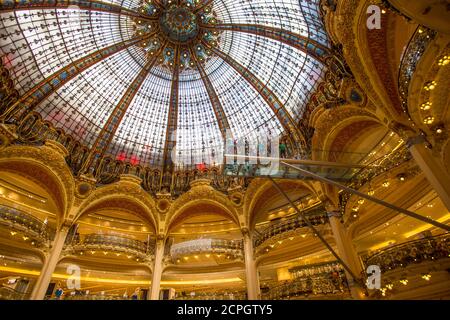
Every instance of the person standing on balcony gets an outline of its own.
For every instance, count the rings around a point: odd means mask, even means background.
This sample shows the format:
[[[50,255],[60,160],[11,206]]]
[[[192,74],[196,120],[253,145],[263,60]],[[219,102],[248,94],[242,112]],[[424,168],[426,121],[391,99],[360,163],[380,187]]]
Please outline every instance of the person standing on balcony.
[[[55,296],[56,300],[61,300],[62,296],[64,293],[64,292],[61,286],[59,284],[58,287],[56,291],[55,292]]]
[[[279,146],[279,150],[280,158],[286,158],[287,154],[287,148],[285,143],[284,140],[281,140]]]

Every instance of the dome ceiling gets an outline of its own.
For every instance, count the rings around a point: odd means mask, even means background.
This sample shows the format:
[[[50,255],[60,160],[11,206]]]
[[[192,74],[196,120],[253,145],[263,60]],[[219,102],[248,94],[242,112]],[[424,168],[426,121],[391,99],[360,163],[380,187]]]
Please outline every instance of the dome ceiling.
[[[43,117],[93,150],[97,156],[111,155],[117,159],[146,166],[162,166],[170,161],[170,154],[176,145],[177,163],[192,164],[204,163],[217,164],[222,162],[225,131],[230,128],[233,137],[255,138],[260,135],[273,135],[293,131],[297,120],[301,118],[306,103],[325,72],[324,59],[329,43],[318,12],[318,0],[179,0],[43,1],[23,1],[19,3],[7,0],[0,3],[1,23],[1,43],[0,50],[4,63],[10,70],[20,94],[35,103],[34,109]]]

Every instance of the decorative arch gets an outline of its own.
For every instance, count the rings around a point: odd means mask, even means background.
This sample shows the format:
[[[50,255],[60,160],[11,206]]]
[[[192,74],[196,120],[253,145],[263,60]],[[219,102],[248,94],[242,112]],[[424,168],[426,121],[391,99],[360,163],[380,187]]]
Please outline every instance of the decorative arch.
[[[236,207],[230,199],[207,184],[201,184],[192,187],[190,190],[178,198],[172,205],[169,210],[167,215],[165,232],[168,233],[173,227],[192,215],[189,211],[192,209],[202,205],[206,205],[218,209],[218,211],[214,212],[231,220],[239,226],[241,225],[242,219]]]
[[[45,187],[53,198],[58,208],[56,215],[57,224],[60,225],[66,218],[74,201],[75,181],[71,172],[65,162],[64,158],[67,154],[66,149],[58,143],[53,141],[48,141],[45,145],[37,147],[35,146],[18,146],[14,145],[4,148],[0,154],[0,170],[4,170],[12,172],[17,172],[22,175]]]
[[[343,106],[345,107],[325,110],[314,119],[315,131],[312,142],[313,148],[312,160],[333,161],[338,161],[334,153],[339,153],[354,136],[366,129],[376,126],[384,126],[377,117],[361,108],[350,106]]]
[[[263,179],[255,179],[250,185],[245,195],[244,202],[244,216],[246,220],[246,224],[253,230],[259,210],[257,206],[260,201],[265,198],[269,195],[273,195],[278,194],[278,192],[270,181]],[[279,180],[278,183],[282,189],[293,187],[298,187],[300,186],[310,191],[313,195],[318,195],[313,183],[311,181],[297,180]]]
[[[74,222],[78,220],[83,216],[94,211],[107,208],[120,208],[140,218],[157,233],[159,225],[159,221],[154,200],[137,184],[126,181],[120,181],[113,184],[98,188],[82,202],[73,218]]]

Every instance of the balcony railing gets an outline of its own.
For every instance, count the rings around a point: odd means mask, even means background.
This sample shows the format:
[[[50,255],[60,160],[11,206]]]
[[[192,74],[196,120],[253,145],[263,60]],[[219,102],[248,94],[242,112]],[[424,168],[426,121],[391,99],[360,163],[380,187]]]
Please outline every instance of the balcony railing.
[[[436,35],[436,32],[425,27],[419,26],[409,43],[404,54],[400,67],[398,80],[399,90],[400,96],[402,100],[402,106],[405,111],[407,111],[408,107],[407,103],[410,83],[417,66],[424,53],[429,45],[434,39]]]
[[[404,268],[410,265],[428,261],[434,261],[450,257],[450,234],[444,234],[439,236],[426,238],[418,240],[411,241],[388,248],[372,255],[365,259],[366,266],[372,265],[376,265],[380,266],[382,273],[400,268]]]
[[[14,231],[18,231],[23,233],[40,243],[45,242],[51,241],[54,237],[55,231],[45,223],[32,215],[32,214],[4,205],[0,205],[0,224],[6,225]]]
[[[271,225],[262,231],[255,237],[254,242],[255,247],[259,247],[267,241],[271,239],[276,237],[278,239],[279,236],[283,234],[287,234],[297,229],[302,228],[307,226],[306,222],[298,215],[293,216],[287,219]],[[304,213],[306,215],[311,224],[316,225],[324,224],[328,222],[328,218],[325,210],[322,205],[318,207],[314,207]]]
[[[289,281],[286,281],[280,285],[271,288],[261,296],[263,299],[268,300],[287,299],[302,296],[312,296],[333,295],[346,296],[349,292],[343,267],[335,261],[331,263],[321,264],[299,267],[289,270],[295,278]]]
[[[189,255],[196,254],[221,254],[228,255],[234,258],[243,258],[243,245],[242,240],[234,240],[212,239],[197,239],[174,244],[173,244],[170,250],[170,254],[172,261],[176,261],[178,258]]]
[[[117,295],[68,295],[64,297],[64,300],[128,300],[121,296]]]
[[[177,293],[174,299],[175,300],[246,300],[248,295],[244,292],[196,292],[192,294],[190,293],[185,293],[183,294]]]
[[[131,254],[137,257],[145,258],[153,254],[154,254],[154,240],[150,243],[145,243],[139,240],[133,239],[118,235],[100,234],[90,234],[82,236],[81,238],[76,238],[65,248],[76,252],[80,252],[97,250],[120,253]]]

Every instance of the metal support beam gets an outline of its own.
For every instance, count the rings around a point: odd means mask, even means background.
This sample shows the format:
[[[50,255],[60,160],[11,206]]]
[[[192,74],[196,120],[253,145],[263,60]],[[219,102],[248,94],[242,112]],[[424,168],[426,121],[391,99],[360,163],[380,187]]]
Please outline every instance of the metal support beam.
[[[275,181],[272,177],[268,176],[268,178],[272,183],[279,193],[288,201],[290,205],[297,213],[307,225],[317,236],[332,254],[351,276],[355,281],[361,281],[361,279],[355,275],[351,269],[339,256],[329,244],[323,237],[320,233],[310,222],[301,210],[296,206],[285,192],[281,188]]]

